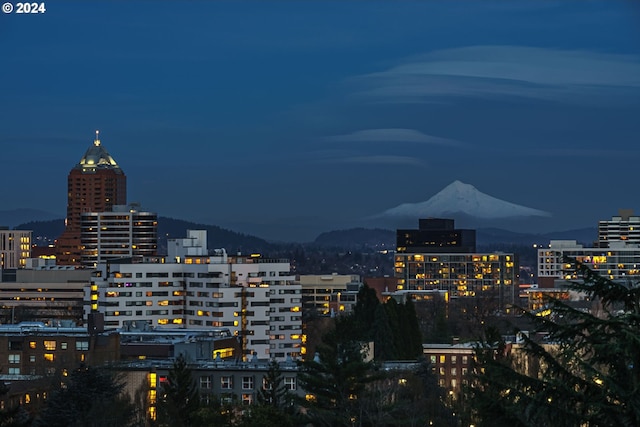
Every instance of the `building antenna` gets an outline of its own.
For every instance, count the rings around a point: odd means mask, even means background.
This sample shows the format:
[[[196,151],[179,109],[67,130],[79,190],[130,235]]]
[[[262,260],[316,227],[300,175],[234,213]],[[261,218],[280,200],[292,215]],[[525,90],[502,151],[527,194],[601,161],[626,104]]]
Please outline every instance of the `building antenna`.
[[[99,146],[100,145],[99,134],[99,130],[96,130],[96,137],[94,143],[95,146]]]

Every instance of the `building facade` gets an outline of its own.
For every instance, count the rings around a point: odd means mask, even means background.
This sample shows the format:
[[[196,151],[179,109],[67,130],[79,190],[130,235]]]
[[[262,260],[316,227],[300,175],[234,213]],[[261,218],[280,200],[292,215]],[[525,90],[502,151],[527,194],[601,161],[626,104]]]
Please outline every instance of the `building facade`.
[[[416,296],[421,291],[440,291],[448,300],[459,298],[489,298],[495,300],[498,309],[506,310],[518,300],[518,268],[514,254],[500,253],[476,253],[475,230],[456,230],[452,219],[420,219],[420,228],[416,230],[397,230],[398,249],[394,258],[395,277],[397,281],[396,291],[406,292],[411,290]]]
[[[335,273],[331,275],[300,275],[297,280],[301,287],[303,313],[307,316],[317,315],[322,316],[328,316],[340,313],[351,313],[357,301],[357,296],[360,289],[363,285],[359,275],[339,275]]]
[[[118,333],[100,334],[89,334],[86,328],[76,327],[48,327],[39,322],[25,322],[15,325],[0,325],[0,371],[14,376],[25,375],[52,376],[57,373],[63,373],[78,368],[82,365],[97,366],[120,360]]]
[[[202,402],[207,403],[217,401],[221,404],[239,403],[243,405],[250,405],[255,403],[260,392],[266,385],[267,378],[271,366],[269,361],[253,359],[244,362],[217,360],[213,362],[204,362],[191,360],[188,366],[196,385]],[[167,384],[169,372],[173,365],[171,360],[160,361],[156,360],[145,360],[137,362],[121,363],[112,368],[122,374],[126,385],[124,390],[131,398],[135,397],[140,390],[145,390],[147,398],[145,410],[150,420],[155,420],[157,413],[157,398]],[[277,363],[277,367],[281,374],[281,384],[291,396],[301,397],[305,394],[298,384],[298,366],[295,359],[288,358]]]
[[[504,308],[516,302],[518,297],[518,284],[517,280],[518,268],[513,254],[497,253],[396,253],[395,258],[395,273],[398,291],[439,291],[446,292],[449,298],[482,297],[496,298],[500,307]]]
[[[0,229],[0,270],[5,269],[13,269],[24,268],[26,264],[26,260],[31,257],[31,250],[32,232],[23,230],[10,230],[2,226]]]
[[[55,266],[46,265],[40,268],[33,268],[18,269],[15,276],[11,276],[11,280],[0,280],[0,323],[7,324],[18,323],[24,321],[39,321],[51,326],[63,323],[83,324],[84,302],[85,288],[90,284],[91,274],[90,270],[82,270],[59,268]]]
[[[429,218],[425,219],[419,219],[419,229],[398,229],[396,233],[396,239],[397,245],[396,252],[401,253],[468,253],[476,251],[476,235],[475,230],[463,229],[456,229],[455,224],[453,219]]]
[[[81,228],[82,214],[90,212],[104,212],[111,211],[113,205],[126,205],[126,176],[114,159],[101,144],[97,131],[96,138],[93,144],[86,152],[79,162],[69,173],[67,183],[68,191],[67,214],[65,222],[65,230],[56,243],[58,265],[79,265],[81,261]]]
[[[94,273],[85,298],[85,313],[97,312],[104,313],[106,327],[120,328],[131,322],[144,323],[153,328],[171,327],[190,328],[214,327],[219,328],[229,328],[233,334],[241,339],[244,359],[255,353],[259,358],[272,357],[280,359],[301,354],[303,341],[301,287],[295,283],[288,260],[270,260],[257,257],[229,256],[221,249],[217,255],[206,257],[186,257],[179,263],[152,262],[136,263],[113,263],[100,264]]]
[[[634,215],[632,210],[620,210],[618,216],[614,216],[611,220],[605,220],[599,221],[598,228],[598,245],[601,247],[609,247],[609,243],[620,241],[633,244],[640,244],[640,216]]]
[[[568,259],[574,259],[611,280],[630,280],[637,281],[640,277],[640,244],[628,244],[623,240],[616,241],[608,239],[606,247],[585,248],[574,240],[552,240],[547,248],[538,249],[538,284],[540,288],[556,288],[569,281],[579,279]]]
[[[434,374],[437,377],[439,386],[446,390],[453,399],[457,399],[462,391],[462,387],[468,382],[468,376],[473,366],[474,357],[475,351],[473,343],[465,343],[463,344],[423,344],[423,353],[426,359],[429,361]]]
[[[139,206],[133,204],[128,206],[114,205],[111,212],[87,212],[81,214],[81,265],[86,268],[94,268],[100,263],[108,260],[127,257],[140,257],[156,255],[157,247],[157,227],[158,223],[157,214],[153,213],[140,211]]]

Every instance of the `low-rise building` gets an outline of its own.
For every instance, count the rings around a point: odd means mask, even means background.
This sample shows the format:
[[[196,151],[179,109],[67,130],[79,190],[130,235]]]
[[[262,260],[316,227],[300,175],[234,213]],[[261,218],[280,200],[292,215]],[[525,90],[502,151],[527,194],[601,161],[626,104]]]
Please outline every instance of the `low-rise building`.
[[[4,226],[0,228],[0,270],[7,269],[11,269],[24,268],[26,264],[26,260],[31,257],[31,251],[32,231],[20,230],[10,230]]]
[[[240,403],[246,405],[255,404],[259,392],[265,385],[265,380],[270,368],[269,360],[260,360],[253,357],[247,361],[217,360],[208,362],[196,361],[187,359],[192,377],[196,383],[201,400],[208,403],[216,399],[222,404],[231,403]],[[139,395],[141,391],[147,396],[145,409],[151,420],[155,419],[157,412],[157,397],[167,383],[169,372],[173,365],[172,360],[141,360],[141,361],[121,363],[112,368],[124,375],[125,390],[132,398]],[[288,392],[295,396],[304,396],[298,385],[298,366],[295,359],[288,358],[276,364],[281,373],[282,383]]]
[[[89,333],[87,328],[73,327],[49,327],[40,322],[25,322],[15,325],[0,325],[0,378],[9,388],[8,394],[0,397],[3,407],[9,407],[21,404],[34,406],[43,400],[53,384],[52,379],[55,375],[65,376],[70,372],[83,366],[100,366],[116,362],[120,359],[120,348],[119,335],[115,333]]]
[[[6,324],[17,323],[23,321],[39,321],[54,327],[60,322],[69,322],[79,325],[84,324],[83,313],[83,307],[85,288],[89,285],[91,278],[91,270],[79,270],[69,266],[58,267],[42,260],[28,260],[28,265],[35,268],[16,269],[13,275],[3,275],[4,280],[0,280],[0,322]],[[36,261],[43,261],[42,266]]]
[[[171,359],[182,353],[189,360],[202,362],[218,360],[242,358],[241,343],[238,337],[233,335],[229,329],[215,328],[210,328],[198,330],[190,329],[136,329],[136,325],[127,325],[124,330],[120,330],[120,352],[122,360]]]
[[[317,315],[322,316],[327,316],[342,313],[351,313],[357,301],[357,296],[360,289],[363,285],[358,275],[339,275],[335,273],[330,275],[299,275],[297,281],[301,285],[303,313],[307,316]]]
[[[467,377],[471,369],[474,358],[474,348],[472,343],[464,343],[460,344],[423,344],[423,353],[429,362],[435,375],[437,376],[439,386],[446,390],[452,398],[457,399],[462,390],[462,386],[467,383]]]

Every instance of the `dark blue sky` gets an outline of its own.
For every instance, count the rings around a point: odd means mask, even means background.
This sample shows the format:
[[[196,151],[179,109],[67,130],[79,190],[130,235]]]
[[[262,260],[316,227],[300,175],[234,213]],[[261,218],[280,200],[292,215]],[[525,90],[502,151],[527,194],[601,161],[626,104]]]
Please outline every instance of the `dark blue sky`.
[[[425,201],[454,180],[464,181],[495,197],[553,213],[545,225],[550,231],[592,226],[623,208],[639,209],[637,173],[640,156],[640,6],[634,2],[600,1],[428,2],[406,1],[255,1],[180,1],[46,2],[47,11],[40,15],[0,15],[0,164],[6,180],[0,195],[0,209],[36,208],[64,215],[66,203],[66,176],[92,142],[95,129],[100,129],[102,143],[127,173],[129,198],[162,215],[210,223],[272,239],[309,240],[322,231],[369,224],[361,220],[402,203]]]

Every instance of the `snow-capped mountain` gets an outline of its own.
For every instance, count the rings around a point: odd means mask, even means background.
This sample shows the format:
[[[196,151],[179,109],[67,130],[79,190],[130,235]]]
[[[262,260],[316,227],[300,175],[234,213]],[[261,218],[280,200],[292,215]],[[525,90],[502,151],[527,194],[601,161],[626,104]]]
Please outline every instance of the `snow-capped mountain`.
[[[483,193],[478,190],[473,186],[456,180],[425,202],[413,203],[405,203],[381,213],[378,217],[410,218],[439,217],[444,217],[461,214],[480,219],[486,220],[521,217],[550,217],[550,213],[501,200]]]

